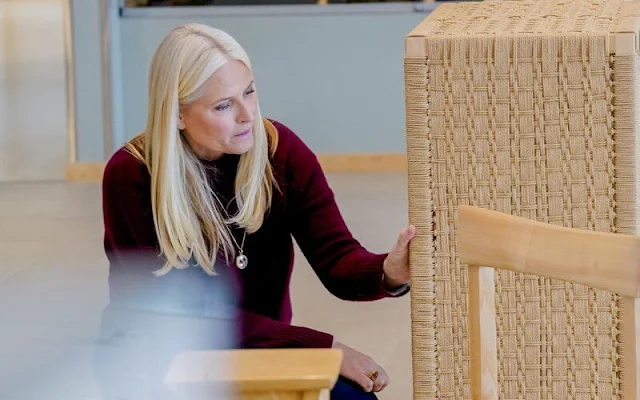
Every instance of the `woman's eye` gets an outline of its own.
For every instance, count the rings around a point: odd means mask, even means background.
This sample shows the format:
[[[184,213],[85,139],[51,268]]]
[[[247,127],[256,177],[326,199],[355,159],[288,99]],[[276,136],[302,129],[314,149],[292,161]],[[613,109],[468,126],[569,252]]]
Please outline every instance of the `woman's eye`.
[[[216,110],[219,111],[223,111],[231,107],[230,103],[225,103],[215,107]]]
[[[255,89],[251,88],[253,89],[251,89],[246,92],[246,96],[247,95],[251,94],[255,92]]]

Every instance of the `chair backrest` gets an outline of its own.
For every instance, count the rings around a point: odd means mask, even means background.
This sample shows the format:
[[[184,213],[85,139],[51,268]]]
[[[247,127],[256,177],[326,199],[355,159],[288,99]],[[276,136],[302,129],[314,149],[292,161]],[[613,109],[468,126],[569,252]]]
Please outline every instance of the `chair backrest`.
[[[460,263],[468,265],[469,291],[470,360],[471,390],[473,399],[497,399],[499,391],[497,352],[495,288],[494,269],[502,269],[582,284],[595,288],[603,289],[622,295],[621,332],[624,349],[621,353],[622,359],[622,387],[624,399],[640,400],[640,270],[640,237],[567,228],[538,222],[524,218],[470,206],[460,206],[457,212],[457,241]]]
[[[201,351],[183,352],[175,358],[165,377],[165,383],[179,399],[196,400],[200,399],[243,400],[273,399],[282,400],[329,400],[329,392],[337,381],[343,353],[336,349],[239,349],[235,350]]]

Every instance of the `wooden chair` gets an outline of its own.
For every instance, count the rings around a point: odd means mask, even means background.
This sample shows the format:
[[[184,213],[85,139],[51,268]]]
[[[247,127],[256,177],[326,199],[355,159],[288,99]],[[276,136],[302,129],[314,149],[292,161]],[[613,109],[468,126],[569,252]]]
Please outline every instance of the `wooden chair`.
[[[165,378],[165,382],[176,395],[178,399],[191,400],[201,399],[238,400],[329,400],[329,391],[336,384],[342,359],[342,351],[335,349],[258,349],[254,350],[238,350],[187,352],[179,354],[172,363]]]
[[[496,399],[499,393],[497,363],[496,311],[495,306],[494,269],[503,269],[584,284],[594,288],[605,289],[623,296],[622,307],[622,340],[624,347],[622,354],[622,387],[624,399],[640,400],[640,306],[638,300],[640,296],[640,237],[604,233],[559,227],[501,213],[468,206],[460,206],[457,213],[457,241],[461,263],[469,266],[469,311],[470,327],[471,391],[473,399]]]

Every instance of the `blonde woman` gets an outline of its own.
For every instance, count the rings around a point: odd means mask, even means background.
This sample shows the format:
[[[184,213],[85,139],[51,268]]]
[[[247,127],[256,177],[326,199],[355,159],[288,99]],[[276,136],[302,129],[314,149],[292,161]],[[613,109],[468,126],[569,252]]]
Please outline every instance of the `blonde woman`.
[[[118,310],[144,310],[177,315],[211,315],[211,309],[231,310],[234,346],[249,348],[282,347],[341,348],[344,355],[340,379],[333,390],[331,399],[371,399],[390,382],[385,370],[369,357],[338,342],[331,334],[291,324],[292,312],[289,289],[295,239],[324,286],[339,299],[366,301],[407,294],[409,277],[407,247],[415,232],[413,227],[404,228],[389,254],[374,254],[363,248],[346,227],[317,159],[297,135],[281,123],[262,118],[249,58],[241,46],[228,33],[198,24],[187,24],[173,29],[157,48],[150,68],[147,129],[116,152],[108,162],[102,179],[106,253],[110,262],[110,303],[103,316],[102,345],[123,339],[131,325],[115,323]],[[183,339],[169,338],[171,329],[154,329],[174,344]],[[106,377],[104,358],[97,357],[99,375]],[[225,307],[221,307],[220,295],[225,292]],[[145,317],[130,317],[137,323]],[[111,368],[111,376],[122,369]]]

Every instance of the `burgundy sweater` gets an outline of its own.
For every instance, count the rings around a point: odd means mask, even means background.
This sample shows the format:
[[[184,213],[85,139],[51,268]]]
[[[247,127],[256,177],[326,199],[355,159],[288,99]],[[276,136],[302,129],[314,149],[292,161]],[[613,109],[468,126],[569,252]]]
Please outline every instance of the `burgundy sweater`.
[[[374,254],[368,251],[352,236],[343,219],[316,157],[297,135],[281,123],[272,120],[279,133],[278,146],[271,162],[279,189],[274,191],[273,201],[262,226],[256,233],[247,235],[244,250],[249,262],[247,269],[239,270],[232,261],[228,266],[223,257],[218,257],[217,276],[209,276],[198,267],[170,271],[167,275],[158,277],[150,272],[162,266],[151,210],[150,193],[150,176],[145,166],[124,149],[118,150],[107,163],[103,179],[104,246],[110,265],[109,283],[110,307],[129,307],[138,309],[203,314],[212,294],[225,293],[225,310],[232,310],[237,336],[236,345],[243,347],[332,347],[333,335],[304,327],[291,325],[292,311],[289,286],[294,260],[294,238],[322,283],[334,295],[344,300],[367,301],[405,294],[406,290],[394,293],[387,291],[382,283],[384,254]],[[208,167],[210,181],[223,204],[229,204],[228,213],[237,210],[233,197],[233,188],[239,156],[227,155],[216,161],[203,161]],[[234,229],[233,234],[239,245],[242,240],[242,231]]]

